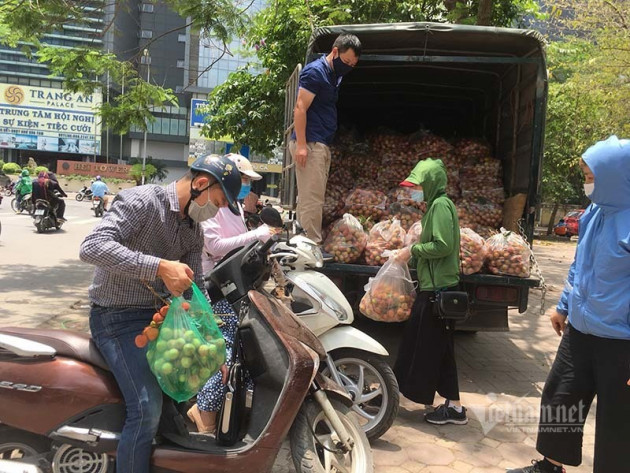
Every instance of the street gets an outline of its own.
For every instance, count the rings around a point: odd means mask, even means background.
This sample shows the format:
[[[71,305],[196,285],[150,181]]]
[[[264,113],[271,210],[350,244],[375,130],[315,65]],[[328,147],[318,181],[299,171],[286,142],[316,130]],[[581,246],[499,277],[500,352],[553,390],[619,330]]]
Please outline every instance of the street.
[[[539,315],[540,301],[539,292],[531,291],[529,311],[521,316],[514,311],[510,316],[511,331],[506,333],[456,334],[456,347],[462,403],[468,408],[470,423],[464,426],[433,426],[423,421],[424,407],[403,399],[398,418],[392,428],[380,439],[373,443],[376,473],[393,473],[502,472],[505,468],[528,465],[532,459],[541,458],[534,448],[540,394],[560,340],[551,328],[548,317]],[[78,249],[82,240],[100,220],[94,217],[89,202],[76,202],[72,194],[67,201],[66,217],[68,221],[61,230],[38,234],[29,215],[15,215],[10,209],[10,199],[6,198],[0,206],[0,220],[2,227],[0,238],[0,312],[4,326],[45,327],[87,331],[88,300],[87,293],[93,269],[79,260]],[[543,273],[549,285],[546,309],[548,315],[555,306],[575,250],[575,242],[537,242],[535,249]],[[567,473],[592,471],[594,412],[592,408],[584,440],[584,464],[578,468],[568,468]],[[274,471],[283,472],[293,471],[287,444],[280,453]]]

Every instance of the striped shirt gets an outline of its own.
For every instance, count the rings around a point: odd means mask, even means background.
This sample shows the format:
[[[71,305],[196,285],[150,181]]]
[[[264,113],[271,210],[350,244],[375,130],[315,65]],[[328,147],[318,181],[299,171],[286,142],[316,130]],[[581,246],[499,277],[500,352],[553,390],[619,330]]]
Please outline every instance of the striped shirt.
[[[145,185],[122,191],[117,196],[102,220],[86,238],[80,248],[80,260],[96,266],[94,278],[89,290],[89,297],[92,303],[103,307],[124,308],[156,308],[163,305],[146,286],[145,281],[159,294],[168,295],[166,287],[157,276],[160,259],[179,261],[186,264],[193,270],[197,284],[204,293],[201,254],[203,246],[203,235],[199,224],[191,224],[180,216],[180,208],[174,181],[165,188],[155,185]]]

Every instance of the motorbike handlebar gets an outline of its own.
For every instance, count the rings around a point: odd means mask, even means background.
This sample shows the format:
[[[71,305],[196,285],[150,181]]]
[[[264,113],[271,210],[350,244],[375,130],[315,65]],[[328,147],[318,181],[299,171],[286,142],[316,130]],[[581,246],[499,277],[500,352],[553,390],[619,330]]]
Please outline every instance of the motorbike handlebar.
[[[258,249],[258,253],[262,255],[265,255],[273,245],[274,244],[278,241],[278,235],[274,235]]]

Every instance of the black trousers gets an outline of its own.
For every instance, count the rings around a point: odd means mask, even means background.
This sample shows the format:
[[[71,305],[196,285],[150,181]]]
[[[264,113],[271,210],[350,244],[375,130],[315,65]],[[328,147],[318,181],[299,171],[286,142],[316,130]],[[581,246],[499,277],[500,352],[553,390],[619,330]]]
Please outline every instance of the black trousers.
[[[64,217],[66,205],[64,200],[60,198],[55,197],[51,197],[49,201],[51,205],[55,210],[55,215],[56,213],[57,218],[62,218]]]
[[[423,404],[433,404],[436,392],[446,399],[453,400],[459,400],[459,390],[456,363],[454,352],[453,330],[449,323],[439,318],[434,314],[432,304],[429,300],[433,294],[431,291],[421,291],[418,295],[412,308],[411,317],[406,323],[394,369],[401,393],[410,400]]]
[[[546,381],[542,396],[537,449],[543,456],[567,465],[576,466],[582,462],[582,444],[584,423],[595,395],[597,400],[594,473],[616,473],[630,471],[628,452],[630,448],[630,386],[626,385],[630,377],[630,340],[608,339],[585,334],[568,325],[563,336],[553,365]]]

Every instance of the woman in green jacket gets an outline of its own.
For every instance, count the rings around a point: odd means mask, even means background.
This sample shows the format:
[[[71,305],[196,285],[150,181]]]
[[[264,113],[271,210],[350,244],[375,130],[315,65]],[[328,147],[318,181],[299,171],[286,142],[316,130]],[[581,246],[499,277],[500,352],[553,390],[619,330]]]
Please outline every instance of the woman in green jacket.
[[[32,180],[30,176],[30,173],[28,169],[22,169],[21,176],[18,181],[15,188],[16,194],[17,202],[20,203],[23,197],[28,194],[32,193]]]
[[[418,292],[410,318],[405,328],[394,370],[402,394],[411,401],[432,406],[436,392],[446,399],[445,403],[424,416],[426,421],[435,424],[464,424],[468,422],[465,408],[461,407],[453,340],[453,324],[438,317],[434,312],[431,300],[436,290],[457,288],[459,284],[460,264],[459,260],[460,236],[458,217],[454,203],[446,195],[447,174],[444,165],[440,159],[426,159],[418,163],[409,176],[401,185],[413,189],[413,198],[418,201],[427,200],[427,210],[422,220],[423,231],[419,241],[409,249],[402,250],[397,257],[401,261],[407,261],[411,256],[411,264],[416,267],[418,276]]]

